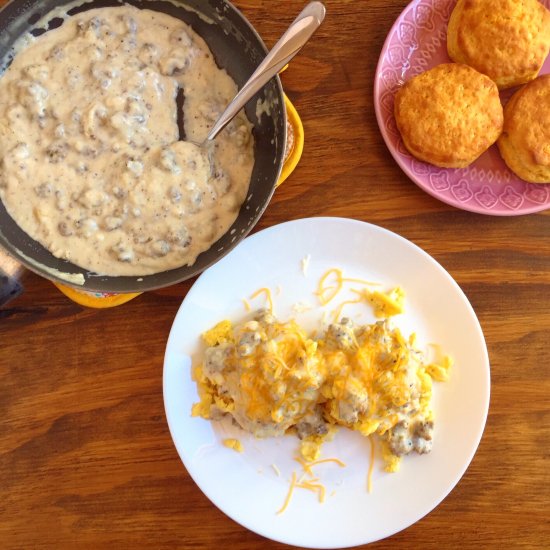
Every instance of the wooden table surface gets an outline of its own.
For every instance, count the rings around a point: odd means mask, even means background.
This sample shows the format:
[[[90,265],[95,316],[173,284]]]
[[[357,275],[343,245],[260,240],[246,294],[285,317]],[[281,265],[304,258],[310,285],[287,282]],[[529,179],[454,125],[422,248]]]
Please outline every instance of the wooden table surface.
[[[278,192],[255,230],[305,216],[344,216],[372,222],[406,237],[427,251],[453,276],[471,301],[484,331],[491,360],[492,393],[488,422],[478,452],[458,485],[436,509],[416,524],[370,548],[541,548],[550,545],[549,511],[550,371],[548,346],[550,330],[550,212],[505,218],[478,215],[452,208],[425,194],[402,173],[384,144],[375,119],[372,90],[376,65],[386,34],[408,0],[327,0],[328,16],[323,27],[284,75],[284,87],[305,121],[306,145],[300,166]],[[230,548],[234,550],[285,548],[250,532],[226,517],[204,496],[186,472],[171,441],[163,409],[162,384],[163,353],[173,318],[193,281],[146,294],[119,309],[85,310],[61,295],[50,282],[29,273],[24,294],[0,310],[0,548]],[[271,46],[301,7],[303,1],[237,0],[237,4]]]

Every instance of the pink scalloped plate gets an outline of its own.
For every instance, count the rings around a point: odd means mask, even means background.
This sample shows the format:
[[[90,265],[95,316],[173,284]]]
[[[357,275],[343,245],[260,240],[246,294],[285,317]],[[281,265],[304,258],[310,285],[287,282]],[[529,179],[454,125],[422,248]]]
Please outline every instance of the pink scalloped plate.
[[[470,166],[464,169],[442,169],[415,159],[406,149],[401,139],[393,114],[395,93],[405,81],[441,63],[450,62],[446,49],[447,23],[457,0],[413,0],[400,15],[390,31],[382,50],[376,73],[374,94],[375,110],[380,130],[391,153],[404,172],[422,189],[439,200],[458,208],[484,214],[503,216],[522,215],[541,211],[550,208],[550,185],[538,185],[525,182],[508,169],[495,144]],[[550,55],[544,64],[541,74],[550,73]],[[504,104],[509,98],[514,90],[507,90],[500,95]],[[542,0],[542,4],[550,9],[550,0]]]

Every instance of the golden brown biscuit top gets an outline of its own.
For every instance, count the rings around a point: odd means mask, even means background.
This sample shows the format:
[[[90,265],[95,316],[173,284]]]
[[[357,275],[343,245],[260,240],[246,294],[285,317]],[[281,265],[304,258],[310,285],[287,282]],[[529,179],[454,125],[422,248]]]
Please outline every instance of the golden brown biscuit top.
[[[466,62],[485,74],[497,79],[538,72],[550,49],[550,12],[537,0],[460,0],[457,6],[456,42],[464,57],[461,61]]]
[[[452,63],[440,65],[408,81],[396,94],[396,117],[400,131],[413,149],[420,152],[428,151],[434,163],[446,163],[461,159],[467,159],[481,153],[496,140],[502,127],[503,113],[496,84],[488,77],[465,65]]]
[[[533,162],[540,166],[550,166],[550,75],[544,75],[528,84],[515,94],[506,109],[506,114],[504,130],[513,140],[517,144],[531,153]]]

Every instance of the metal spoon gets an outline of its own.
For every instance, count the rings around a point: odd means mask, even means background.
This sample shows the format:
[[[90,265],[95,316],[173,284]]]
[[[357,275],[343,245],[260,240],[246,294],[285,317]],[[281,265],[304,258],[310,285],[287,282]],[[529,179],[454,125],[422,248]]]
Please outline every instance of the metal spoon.
[[[297,17],[228,106],[213,126],[205,140],[204,145],[213,140],[233,119],[253,96],[273,77],[280,72],[285,65],[300,51],[324,20],[326,9],[321,2],[315,1],[308,4]]]

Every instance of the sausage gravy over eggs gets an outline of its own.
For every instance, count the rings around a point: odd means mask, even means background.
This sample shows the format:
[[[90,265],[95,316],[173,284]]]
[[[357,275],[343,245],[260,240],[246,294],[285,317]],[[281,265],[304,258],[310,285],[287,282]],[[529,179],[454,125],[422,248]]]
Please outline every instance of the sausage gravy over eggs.
[[[214,142],[203,148],[179,139],[176,99],[179,88],[184,92],[183,120],[187,140],[200,143],[238,88],[226,72],[218,68],[207,45],[186,23],[162,13],[125,6],[90,10],[67,19],[62,26],[35,39],[17,54],[0,81],[0,197],[16,224],[55,255],[84,268],[106,275],[145,275],[193,264],[200,253],[206,250],[231,227],[247,194],[254,162],[252,126],[242,112]]]

